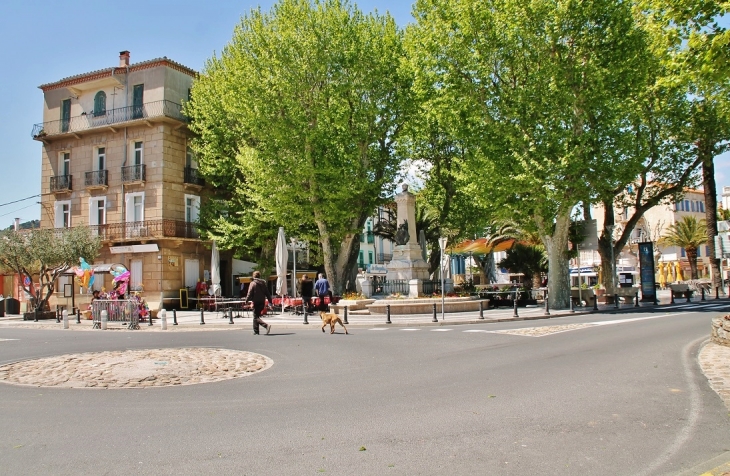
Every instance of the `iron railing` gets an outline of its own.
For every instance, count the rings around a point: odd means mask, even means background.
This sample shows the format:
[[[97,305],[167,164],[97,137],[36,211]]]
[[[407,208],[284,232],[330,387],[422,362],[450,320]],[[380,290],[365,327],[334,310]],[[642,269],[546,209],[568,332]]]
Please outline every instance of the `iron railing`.
[[[198,169],[190,167],[185,167],[184,172],[184,183],[202,186],[204,185],[204,180],[199,176]]]
[[[95,171],[85,173],[85,187],[104,186],[108,185],[108,170],[97,170]]]
[[[388,262],[392,260],[392,254],[380,253],[377,254],[378,263],[383,263]]]
[[[423,280],[422,283],[422,290],[423,294],[428,295],[434,294],[436,293],[440,293],[441,288],[440,281],[432,280]]]
[[[50,192],[68,191],[72,190],[72,175],[59,175],[50,177]]]
[[[126,183],[133,182],[144,182],[146,179],[146,168],[145,164],[135,165],[122,167],[122,182]]]
[[[371,277],[372,285],[373,295],[394,295],[392,294],[408,295],[410,290],[409,284],[409,280],[387,280],[383,278],[374,276],[375,277]]]
[[[174,220],[165,219],[161,220],[154,220],[98,225],[93,225],[89,227],[93,235],[99,236],[106,241],[135,240],[150,238],[182,238],[199,239],[200,235],[198,231],[196,223]]]
[[[128,323],[128,329],[139,329],[139,302],[133,299],[115,299],[111,300],[93,299],[92,306],[93,328],[97,329],[101,329],[101,311],[107,311],[107,322],[119,322]]]
[[[187,123],[187,118],[182,114],[182,105],[166,100],[161,100],[144,104],[140,106],[132,106],[107,110],[103,114],[85,113],[79,116],[74,116],[67,120],[48,121],[34,125],[31,135],[35,139],[66,133],[71,133],[118,124],[130,121],[160,117],[169,117]]]

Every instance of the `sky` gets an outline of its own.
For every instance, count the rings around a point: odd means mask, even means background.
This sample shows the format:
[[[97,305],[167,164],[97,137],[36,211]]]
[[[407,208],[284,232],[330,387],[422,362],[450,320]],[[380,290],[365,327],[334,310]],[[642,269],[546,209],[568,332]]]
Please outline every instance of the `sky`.
[[[30,138],[33,124],[42,122],[43,94],[37,86],[70,76],[119,65],[119,51],[128,50],[131,54],[131,64],[164,56],[198,71],[202,70],[206,60],[220,51],[231,39],[235,25],[252,9],[258,7],[268,11],[274,2],[269,0],[210,1],[176,0],[128,0],[122,3],[103,0],[6,0],[0,3],[0,60],[0,141],[4,145],[0,150],[0,167],[5,171],[0,178],[0,229],[10,226],[17,216],[23,222],[40,218],[39,198],[24,199],[39,194],[41,187],[41,143]],[[389,12],[402,27],[411,22],[411,0],[353,0],[363,12]],[[716,160],[716,177],[719,193],[724,185],[730,185],[730,153]]]

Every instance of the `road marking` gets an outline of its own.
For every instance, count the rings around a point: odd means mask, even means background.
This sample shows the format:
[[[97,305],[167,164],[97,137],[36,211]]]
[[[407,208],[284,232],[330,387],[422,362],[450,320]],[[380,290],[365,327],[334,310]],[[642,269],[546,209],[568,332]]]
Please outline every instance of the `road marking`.
[[[375,331],[384,331],[389,329],[386,328],[372,328],[368,330]]]
[[[19,339],[10,339],[0,338],[0,341],[15,341]]]
[[[422,329],[410,328],[404,328],[399,330],[403,331],[419,331]]]
[[[464,333],[488,333],[491,331],[485,330],[465,330]]]
[[[436,332],[444,332],[451,331],[454,329],[431,329],[431,331]]]

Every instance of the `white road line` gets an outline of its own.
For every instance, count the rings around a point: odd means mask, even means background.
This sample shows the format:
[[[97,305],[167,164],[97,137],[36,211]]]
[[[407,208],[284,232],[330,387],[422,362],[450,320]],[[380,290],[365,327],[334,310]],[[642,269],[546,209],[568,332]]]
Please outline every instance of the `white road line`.
[[[484,330],[466,330],[461,332],[468,333],[490,333],[490,331]]]
[[[0,341],[15,341],[19,339],[10,339],[0,338]]]
[[[444,332],[451,331],[454,329],[431,329],[432,332]]]
[[[368,330],[372,331],[384,331],[389,329],[386,328],[372,328]]]
[[[419,331],[422,329],[410,328],[404,328],[399,330],[403,331]]]

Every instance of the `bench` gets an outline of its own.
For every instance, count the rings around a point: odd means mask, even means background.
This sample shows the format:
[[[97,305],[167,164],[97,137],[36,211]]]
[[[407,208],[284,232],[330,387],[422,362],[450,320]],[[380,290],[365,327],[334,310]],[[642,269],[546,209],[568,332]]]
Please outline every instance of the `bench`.
[[[688,284],[670,284],[669,287],[671,291],[671,302],[674,303],[674,297],[680,298],[685,297],[689,303],[694,292],[694,290],[689,288]]]
[[[583,289],[571,288],[571,299],[574,306],[582,306],[584,305],[582,301],[585,301],[585,306],[592,305],[595,296],[593,290],[594,289]]]
[[[624,302],[630,304],[635,304],[634,300],[638,292],[639,288],[637,287],[630,287],[622,288],[620,287],[615,289],[615,293],[605,295],[605,304],[609,305],[611,304],[615,304],[614,299],[614,295],[618,296],[620,302],[623,297]]]

